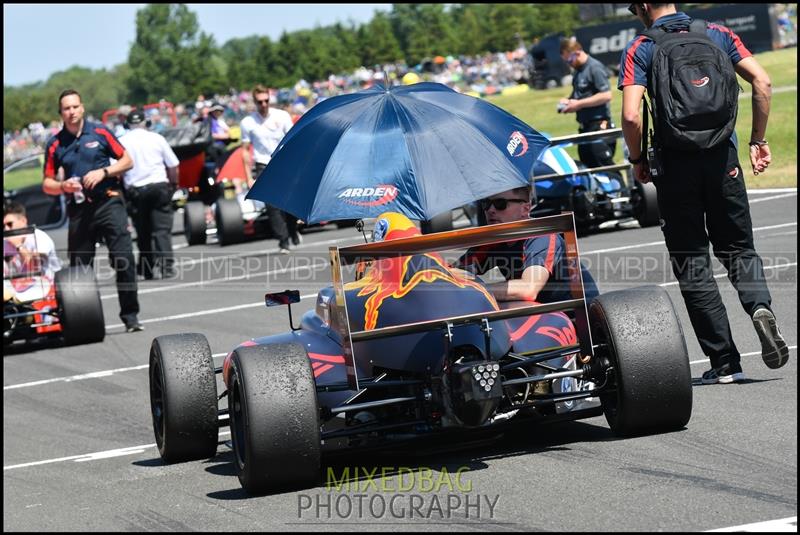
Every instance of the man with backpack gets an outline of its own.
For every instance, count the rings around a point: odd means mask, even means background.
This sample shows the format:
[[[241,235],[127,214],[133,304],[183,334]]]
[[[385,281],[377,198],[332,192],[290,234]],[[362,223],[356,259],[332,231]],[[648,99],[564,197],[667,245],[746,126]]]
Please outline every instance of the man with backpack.
[[[694,20],[675,9],[675,4],[631,4],[629,9],[648,29],[629,42],[622,54],[618,87],[623,91],[622,128],[636,179],[645,184],[652,179],[658,191],[658,205],[673,272],[679,283],[695,334],[712,367],[702,375],[703,384],[740,382],[745,380],[725,308],[713,275],[708,246],[710,240],[715,255],[725,267],[746,312],[751,316],[762,345],[762,357],[768,368],[779,368],[788,361],[788,348],[778,328],[771,307],[771,297],[765,281],[762,261],[754,249],[752,226],[742,168],[738,162],[735,126],[739,90],[736,73],[752,85],[752,126],[750,138],[750,162],[755,174],[765,172],[772,159],[765,136],[771,100],[770,78],[735,33],[723,26]],[[646,89],[649,97],[642,114],[639,110]],[[652,118],[652,135],[648,135],[648,119]]]

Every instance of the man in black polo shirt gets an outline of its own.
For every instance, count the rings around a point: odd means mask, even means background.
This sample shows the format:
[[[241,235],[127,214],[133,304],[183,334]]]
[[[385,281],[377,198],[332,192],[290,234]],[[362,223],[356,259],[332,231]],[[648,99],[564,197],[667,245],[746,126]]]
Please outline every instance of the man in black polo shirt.
[[[604,65],[586,53],[579,42],[573,38],[562,40],[560,49],[562,59],[574,69],[573,80],[573,91],[569,98],[561,100],[558,107],[559,113],[576,113],[576,118],[579,124],[579,134],[609,129],[614,127],[611,121],[610,104],[612,97],[608,73]],[[589,167],[614,165],[613,157],[616,147],[616,141],[599,141],[577,145],[580,161]]]
[[[470,248],[453,266],[479,276],[494,268],[499,269],[506,281],[487,284],[488,288],[498,301],[531,301],[546,303],[572,299],[570,291],[570,282],[565,253],[565,240],[561,234],[550,234],[516,241],[491,244]],[[479,205],[485,214],[488,225],[528,219],[531,207],[531,187],[521,187],[481,200]],[[591,274],[581,265],[586,302],[598,295],[597,287]]]
[[[103,125],[84,120],[84,108],[78,91],[69,89],[62,92],[59,98],[59,111],[64,124],[63,128],[47,142],[45,150],[43,189],[49,195],[67,194],[69,223],[68,247],[71,266],[93,265],[96,239],[101,235],[107,244],[111,263],[117,273],[117,289],[121,309],[120,316],[128,332],[144,330],[138,319],[139,306],[137,294],[136,274],[131,236],[128,230],[128,220],[118,176],[133,167],[133,161],[113,134]],[[63,167],[65,180],[57,180],[58,169]],[[117,159],[116,163],[111,164],[109,158]]]

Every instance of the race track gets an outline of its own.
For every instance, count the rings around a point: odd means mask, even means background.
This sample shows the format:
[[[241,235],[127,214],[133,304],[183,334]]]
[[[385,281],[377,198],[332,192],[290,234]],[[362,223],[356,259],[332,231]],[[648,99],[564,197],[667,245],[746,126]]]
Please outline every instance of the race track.
[[[182,235],[174,236],[181,268],[178,280],[141,282],[139,295],[145,332],[129,334],[122,329],[113,275],[101,261],[98,266],[107,330],[104,343],[67,348],[42,346],[4,354],[4,531],[150,531],[331,530],[644,531],[700,531],[724,528],[757,529],[749,524],[778,521],[770,529],[797,531],[797,195],[795,190],[750,193],[756,248],[763,258],[777,318],[792,352],[787,366],[771,371],[761,362],[759,339],[718,263],[718,280],[748,380],[745,385],[695,385],[693,417],[684,431],[621,440],[612,435],[603,417],[518,429],[497,440],[474,444],[455,443],[444,449],[363,456],[356,454],[328,460],[334,474],[366,470],[374,475],[339,489],[319,488],[251,499],[242,491],[234,472],[227,428],[221,430],[217,456],[210,460],[164,466],[155,447],[149,407],[147,366],[150,343],[156,335],[195,331],[206,335],[218,366],[229,349],[250,338],[288,329],[285,309],[263,307],[264,292],[298,288],[304,300],[294,307],[295,318],[313,305],[317,289],[329,283],[328,246],[363,242],[354,229],[328,229],[304,234],[304,243],[289,256],[278,255],[275,240],[261,240],[224,248],[211,241],[205,246],[186,247]],[[640,230],[636,223],[580,238],[579,247],[602,292],[652,283],[664,286],[674,302],[686,335],[695,380],[709,367],[695,339],[657,227]]]

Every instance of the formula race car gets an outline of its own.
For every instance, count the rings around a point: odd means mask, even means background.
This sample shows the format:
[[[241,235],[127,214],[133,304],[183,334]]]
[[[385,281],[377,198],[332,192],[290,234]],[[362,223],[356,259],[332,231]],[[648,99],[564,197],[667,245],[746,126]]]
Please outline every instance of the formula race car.
[[[627,183],[619,172],[631,168],[626,164],[589,168],[579,161],[574,160],[565,149],[574,143],[599,143],[604,138],[614,137],[621,133],[620,129],[602,131],[551,139],[552,146],[542,154],[534,166],[533,173],[537,201],[530,214],[535,218],[570,211],[575,214],[576,225],[581,232],[591,231],[608,221],[635,218],[642,228],[659,224],[656,187],[651,183],[645,184],[634,181],[629,175]]]
[[[161,457],[168,463],[211,458],[217,453],[219,427],[230,426],[235,470],[244,489],[254,494],[309,487],[320,481],[323,452],[355,448],[386,448],[425,438],[503,429],[507,425],[551,419],[580,419],[604,413],[614,434],[628,435],[675,430],[686,426],[692,411],[691,373],[683,333],[669,296],[660,287],[644,287],[602,294],[587,304],[579,272],[573,214],[460,230],[423,236],[406,217],[391,212],[377,218],[372,244],[330,249],[333,285],[319,291],[315,310],[304,313],[298,328],[292,323],[291,304],[299,301],[298,290],[266,294],[266,305],[289,305],[290,332],[250,339],[232,350],[218,369],[214,365],[209,344],[203,334],[189,333],[155,337],[149,356],[150,400],[154,432]],[[448,256],[469,247],[517,240],[561,232],[566,240],[572,299],[548,304],[520,302],[498,304],[482,280],[452,267]],[[221,373],[225,391],[219,395],[214,375]],[[217,405],[227,397],[227,408]]]
[[[24,239],[26,244],[33,244],[30,250],[35,250],[36,236],[35,227],[4,231],[4,348],[17,341],[29,341],[42,338],[61,337],[67,345],[101,342],[105,335],[105,325],[101,301],[93,269],[76,267],[64,268],[54,272],[43,263],[40,255],[21,255],[14,242]]]

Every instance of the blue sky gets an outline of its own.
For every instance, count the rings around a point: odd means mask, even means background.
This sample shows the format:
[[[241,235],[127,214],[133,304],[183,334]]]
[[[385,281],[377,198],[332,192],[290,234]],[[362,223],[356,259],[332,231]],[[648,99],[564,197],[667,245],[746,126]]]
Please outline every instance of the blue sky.
[[[4,85],[16,86],[46,80],[52,73],[77,65],[95,69],[110,68],[126,61],[130,46],[135,37],[135,14],[146,4],[3,4],[4,41],[3,78]],[[200,29],[213,35],[218,46],[233,38],[254,35],[267,35],[275,41],[285,29],[289,32],[353,20],[357,25],[369,21],[376,11],[390,12],[392,4],[186,4],[197,15]]]

